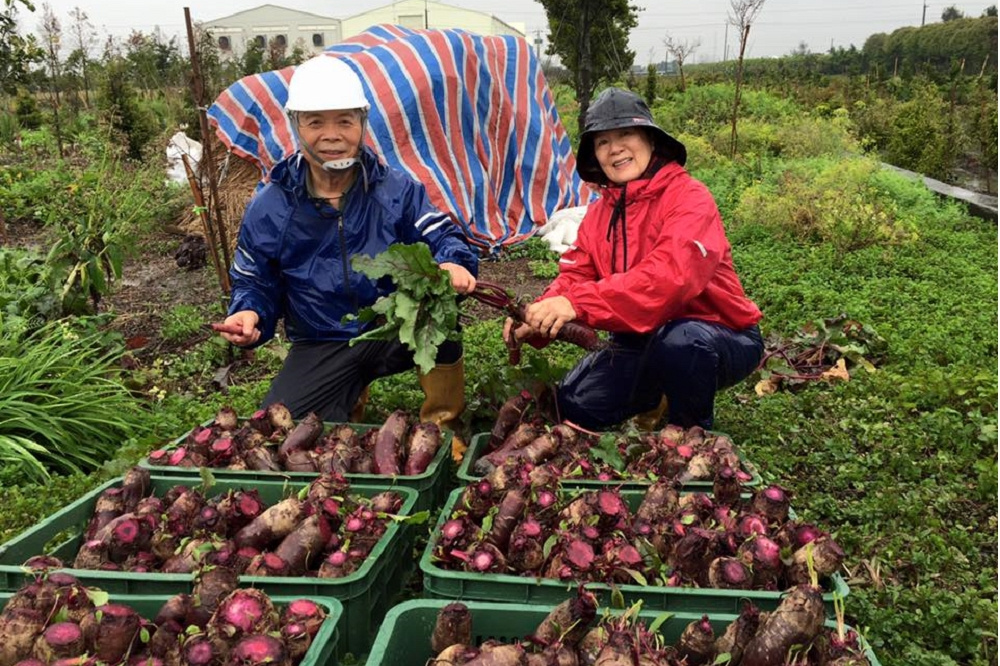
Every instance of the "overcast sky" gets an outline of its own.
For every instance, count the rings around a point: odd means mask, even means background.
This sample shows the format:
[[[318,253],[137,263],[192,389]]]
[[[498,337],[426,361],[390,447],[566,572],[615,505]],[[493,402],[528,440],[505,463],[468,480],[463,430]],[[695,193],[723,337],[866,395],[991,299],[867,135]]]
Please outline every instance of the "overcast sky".
[[[869,35],[878,32],[889,32],[902,26],[919,26],[926,6],[926,23],[938,22],[944,8],[955,5],[968,16],[978,17],[993,1],[891,0],[766,0],[762,10],[752,28],[748,45],[748,57],[785,55],[804,42],[812,52],[825,52],[831,47],[862,46]],[[643,65],[665,59],[663,40],[667,33],[681,40],[700,40],[700,45],[692,57],[693,61],[716,60],[723,58],[728,34],[730,57],[737,39],[734,28],[725,28],[731,0],[634,0],[642,8],[637,28],[632,31],[629,46],[636,54],[635,64]],[[264,4],[261,0],[192,0],[188,2],[163,0],[46,0],[65,27],[69,22],[68,14],[75,7],[81,7],[100,34],[127,35],[132,29],[148,32],[158,27],[166,34],[180,36],[182,45],[186,44],[183,7],[189,7],[194,21],[206,21]],[[509,23],[524,24],[529,42],[533,43],[537,33],[544,41],[547,31],[546,17],[541,4],[532,0],[452,0],[445,3],[489,13]],[[270,3],[337,18],[345,18],[389,3],[385,0],[354,0],[348,2],[325,0],[274,1]],[[37,31],[44,0],[35,0],[36,12],[32,15],[22,10],[21,24],[25,30]]]

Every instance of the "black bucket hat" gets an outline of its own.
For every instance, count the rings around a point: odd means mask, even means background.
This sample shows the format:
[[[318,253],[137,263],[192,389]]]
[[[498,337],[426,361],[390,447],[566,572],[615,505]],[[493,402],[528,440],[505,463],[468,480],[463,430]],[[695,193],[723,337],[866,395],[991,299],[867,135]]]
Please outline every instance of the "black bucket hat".
[[[655,124],[648,106],[642,98],[630,91],[612,87],[603,90],[589,107],[584,130],[581,135],[576,157],[578,174],[584,181],[599,184],[605,184],[609,181],[597,161],[594,149],[594,136],[597,132],[628,127],[646,127],[654,143],[654,154],[671,158],[683,166],[686,161],[686,149],[684,145]]]

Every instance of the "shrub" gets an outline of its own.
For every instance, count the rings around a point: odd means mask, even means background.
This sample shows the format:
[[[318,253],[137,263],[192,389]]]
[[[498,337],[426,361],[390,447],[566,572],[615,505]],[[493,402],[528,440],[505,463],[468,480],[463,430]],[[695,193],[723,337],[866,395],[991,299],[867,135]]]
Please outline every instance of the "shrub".
[[[151,113],[142,105],[134,88],[128,77],[129,73],[123,62],[115,61],[108,65],[106,76],[102,83],[99,96],[99,107],[105,120],[124,143],[127,155],[130,159],[141,160],[146,148],[157,132],[156,122]]]
[[[16,115],[5,111],[0,113],[0,146],[8,148],[14,145],[15,141],[18,137],[21,129],[20,123]]]
[[[914,237],[914,226],[899,213],[897,203],[878,187],[881,168],[877,161],[866,159],[850,159],[833,162],[825,161],[796,164],[772,178],[748,188],[743,194],[735,212],[736,222],[756,222],[811,243],[828,242],[840,252],[848,252],[880,243],[898,243]]]
[[[41,128],[43,118],[35,97],[29,92],[23,88],[19,89],[15,101],[15,114],[18,120],[20,127],[31,130],[36,130]]]
[[[884,158],[892,164],[936,178],[947,180],[954,165],[956,153],[956,133],[949,128],[949,108],[932,84],[916,82],[914,86],[913,98],[898,105],[891,122],[891,133],[885,147]]]

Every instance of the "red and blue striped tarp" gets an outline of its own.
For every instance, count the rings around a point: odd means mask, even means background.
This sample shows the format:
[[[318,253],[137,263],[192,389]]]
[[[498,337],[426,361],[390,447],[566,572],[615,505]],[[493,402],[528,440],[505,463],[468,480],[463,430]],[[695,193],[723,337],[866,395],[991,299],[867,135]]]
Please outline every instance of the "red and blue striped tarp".
[[[367,140],[389,165],[403,169],[425,185],[434,204],[454,217],[472,243],[490,252],[528,238],[557,210],[587,203],[591,191],[578,177],[570,142],[536,56],[523,38],[508,36],[480,36],[460,29],[416,30],[382,24],[325,51],[325,55],[344,59],[360,77],[371,105]],[[297,149],[284,108],[291,68],[245,77],[223,92],[207,112],[220,138],[232,152],[259,165],[264,178],[272,165]]]

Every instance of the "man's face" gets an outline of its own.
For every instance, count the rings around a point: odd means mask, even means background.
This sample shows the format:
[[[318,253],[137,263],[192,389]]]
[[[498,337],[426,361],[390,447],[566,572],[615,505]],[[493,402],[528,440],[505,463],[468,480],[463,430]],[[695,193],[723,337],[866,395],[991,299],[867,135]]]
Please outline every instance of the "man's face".
[[[350,110],[334,110],[301,112],[297,115],[298,131],[301,140],[313,150],[322,162],[315,164],[315,158],[306,151],[303,151],[305,158],[310,162],[321,167],[323,162],[347,159],[357,157],[361,149],[363,129],[361,112],[355,109]]]

